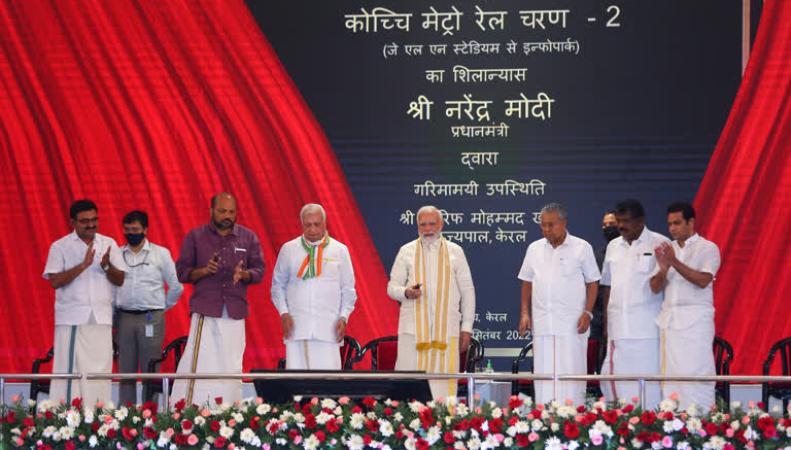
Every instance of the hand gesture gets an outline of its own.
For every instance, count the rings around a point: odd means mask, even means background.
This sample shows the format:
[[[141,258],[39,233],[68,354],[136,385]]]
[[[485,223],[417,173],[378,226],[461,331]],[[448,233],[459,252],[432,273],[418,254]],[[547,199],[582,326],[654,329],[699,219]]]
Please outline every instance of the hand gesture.
[[[92,265],[95,255],[95,250],[93,247],[93,242],[92,242],[88,245],[82,265],[83,269],[86,269]]]
[[[406,288],[405,293],[405,297],[408,299],[416,299],[420,297],[421,295],[421,284],[419,283],[413,286],[409,287]]]
[[[215,274],[219,268],[220,259],[219,255],[216,251],[209,260],[205,268],[206,272],[211,275]]]
[[[336,324],[336,334],[337,342],[340,342],[339,343],[343,341],[345,335],[346,321],[344,318],[339,318]]]
[[[243,267],[244,261],[240,260],[235,267],[233,275],[233,283],[234,285],[241,281],[245,281],[249,279],[249,273]]]
[[[587,312],[583,312],[579,319],[578,318],[577,329],[578,333],[581,334],[585,333],[588,329],[592,320],[590,316]]]
[[[108,246],[106,251],[103,255],[101,261],[101,267],[103,268],[107,267],[110,263],[110,252],[111,248]]]
[[[283,338],[288,339],[291,337],[293,329],[294,323],[292,318],[289,313],[284,313],[281,317],[281,324],[283,332]]]
[[[532,329],[532,325],[530,316],[526,314],[522,314],[520,318],[518,331],[520,336],[524,336],[527,332],[527,331]]]

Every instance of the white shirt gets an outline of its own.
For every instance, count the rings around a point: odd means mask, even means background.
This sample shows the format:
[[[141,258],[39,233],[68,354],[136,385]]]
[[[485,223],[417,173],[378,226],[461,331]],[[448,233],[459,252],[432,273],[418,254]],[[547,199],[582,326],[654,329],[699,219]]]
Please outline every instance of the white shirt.
[[[687,280],[674,269],[670,268],[667,275],[667,284],[665,288],[665,298],[660,316],[656,320],[660,328],[685,329],[694,325],[701,320],[713,321],[714,317],[713,296],[713,280],[705,288],[700,288]],[[695,271],[708,273],[715,277],[720,265],[720,253],[718,247],[714,243],[695,234],[686,240],[684,247],[679,246],[678,241],[673,241],[672,246],[678,260]]]
[[[602,268],[601,284],[611,287],[607,312],[608,332],[609,339],[647,339],[659,337],[658,328],[654,321],[660,310],[664,295],[660,293],[652,293],[650,286],[650,278],[657,273],[659,269],[655,256],[655,248],[664,242],[669,242],[668,238],[645,227],[639,237],[630,244],[621,236],[611,241],[608,245]]]
[[[531,243],[528,247],[518,276],[520,280],[532,283],[531,314],[534,335],[577,335],[577,323],[585,308],[587,299],[586,284],[597,281],[601,278],[591,244],[567,232],[564,241],[556,249],[544,238]]]
[[[457,337],[461,331],[472,333],[475,310],[475,291],[468,263],[463,250],[458,244],[446,240],[451,269],[448,297],[447,337]],[[416,284],[414,263],[415,259],[416,241],[411,241],[400,248],[392,268],[387,290],[389,296],[400,303],[398,333],[416,335],[416,299],[406,299],[405,293],[406,289]],[[426,263],[425,272],[427,278],[421,287],[424,301],[428,301],[430,317],[435,317],[434,309],[437,286],[437,275],[439,259],[440,239],[431,242],[421,241]],[[435,321],[432,320],[431,327]]]
[[[336,343],[337,339],[335,328],[337,321],[341,318],[347,319],[353,310],[357,298],[354,273],[348,248],[333,238],[322,252],[322,267],[320,276],[304,280],[296,276],[308,252],[303,247],[299,237],[284,244],[279,252],[272,279],[271,298],[280,315],[288,313],[293,317],[294,327],[290,340],[316,340]]]
[[[105,271],[101,267],[101,261],[108,247],[110,248],[110,263],[119,270],[123,271],[127,270],[115,241],[109,237],[96,233],[93,244],[95,252],[92,264],[68,284],[57,289],[55,295],[55,325],[83,325],[93,322],[105,325],[112,325],[112,304],[114,287],[107,278]],[[74,231],[68,235],[56,241],[51,245],[43,274],[44,279],[49,279],[50,275],[67,271],[83,262],[88,246]]]
[[[127,267],[124,284],[116,290],[115,305],[118,309],[129,310],[144,310],[169,309],[175,305],[183,291],[183,286],[178,280],[174,262],[168,249],[152,243],[145,238],[142,248],[136,253],[132,251],[128,244],[121,247],[122,257]],[[167,298],[165,294],[165,284],[168,288]]]

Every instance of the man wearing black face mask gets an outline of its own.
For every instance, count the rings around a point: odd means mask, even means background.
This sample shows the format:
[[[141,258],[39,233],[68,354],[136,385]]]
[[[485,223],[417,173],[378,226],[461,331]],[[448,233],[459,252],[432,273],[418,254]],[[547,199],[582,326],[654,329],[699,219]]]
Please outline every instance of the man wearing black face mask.
[[[595,254],[596,261],[599,269],[601,271],[607,247],[610,241],[620,236],[618,229],[614,210],[609,210],[604,213],[602,220],[602,232],[606,242],[603,246],[596,249]],[[602,342],[604,341],[603,336],[604,332],[603,327],[603,290],[600,289],[597,294],[597,299],[593,311],[594,317],[591,323],[591,338],[598,339]]]
[[[123,286],[117,290],[115,304],[118,322],[119,362],[119,371],[123,373],[147,372],[149,359],[159,357],[165,332],[165,324],[164,311],[175,306],[183,290],[183,286],[178,280],[174,262],[168,249],[152,243],[146,238],[148,226],[148,215],[142,211],[135,210],[126,214],[123,219],[123,229],[127,244],[121,248],[122,256],[129,269]],[[136,380],[122,380],[120,384],[119,405],[136,404]]]

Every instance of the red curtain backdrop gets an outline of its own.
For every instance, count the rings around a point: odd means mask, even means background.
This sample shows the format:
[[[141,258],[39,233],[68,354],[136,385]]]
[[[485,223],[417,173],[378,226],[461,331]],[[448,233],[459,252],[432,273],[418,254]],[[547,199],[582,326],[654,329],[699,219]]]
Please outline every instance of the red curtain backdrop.
[[[75,198],[89,197],[99,204],[100,231],[121,240],[121,217],[130,209],[141,208],[150,212],[150,239],[178,253],[182,238],[190,228],[208,222],[210,195],[226,189],[238,196],[239,222],[253,229],[261,239],[267,265],[267,278],[248,292],[252,312],[248,320],[245,367],[272,367],[283,354],[279,320],[269,297],[271,271],[280,245],[302,233],[297,212],[305,202],[322,202],[328,213],[330,234],[349,245],[357,277],[358,302],[347,332],[362,341],[396,332],[397,305],[386,297],[386,275],[330,144],[242,1],[26,0],[0,3],[0,156],[3,183],[0,193],[4,218],[0,224],[0,284],[3,296],[0,318],[0,372],[29,372],[32,360],[45,354],[52,342],[54,292],[41,276],[50,243],[69,232],[67,208]],[[167,319],[167,340],[187,333],[189,289]]]
[[[735,354],[732,373],[758,373],[771,345],[779,339],[791,336],[791,246],[791,55],[791,1],[771,0],[764,3],[760,25],[743,81],[697,196],[698,227],[702,235],[718,244],[722,253],[722,265],[715,284],[716,332],[734,345]]]

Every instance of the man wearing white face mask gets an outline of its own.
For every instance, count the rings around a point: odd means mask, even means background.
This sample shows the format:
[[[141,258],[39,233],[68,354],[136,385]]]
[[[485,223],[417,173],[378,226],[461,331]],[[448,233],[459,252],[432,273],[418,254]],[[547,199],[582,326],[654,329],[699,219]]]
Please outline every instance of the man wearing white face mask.
[[[353,310],[357,296],[353,269],[348,249],[345,245],[330,237],[326,230],[326,214],[322,206],[317,204],[307,204],[301,209],[300,216],[304,234],[284,244],[279,253],[274,271],[271,292],[271,298],[280,315],[286,349],[286,368],[305,370],[341,370],[339,346],[343,340],[348,319]]]
[[[468,263],[461,246],[442,238],[443,219],[442,214],[435,206],[423,206],[416,214],[419,238],[402,246],[393,265],[388,286],[388,295],[400,303],[396,370],[410,371],[419,370],[431,373],[456,373],[459,368],[459,353],[469,348],[475,311],[475,291]],[[456,395],[457,380],[430,380],[432,396],[437,399]]]

